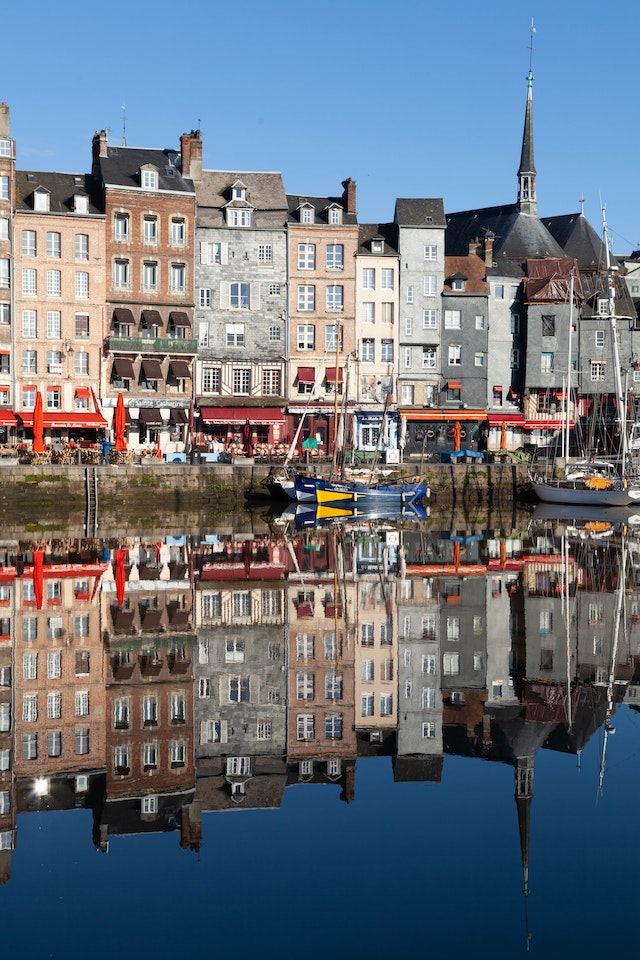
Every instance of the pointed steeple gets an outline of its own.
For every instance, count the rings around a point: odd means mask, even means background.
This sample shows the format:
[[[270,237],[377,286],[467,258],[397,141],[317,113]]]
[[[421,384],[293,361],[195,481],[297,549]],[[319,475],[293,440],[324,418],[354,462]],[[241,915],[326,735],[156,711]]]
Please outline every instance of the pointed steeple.
[[[536,172],[534,162],[533,128],[532,107],[532,92],[533,74],[530,68],[527,78],[528,88],[524,126],[520,164],[518,172],[518,202],[520,213],[537,216],[536,189]]]

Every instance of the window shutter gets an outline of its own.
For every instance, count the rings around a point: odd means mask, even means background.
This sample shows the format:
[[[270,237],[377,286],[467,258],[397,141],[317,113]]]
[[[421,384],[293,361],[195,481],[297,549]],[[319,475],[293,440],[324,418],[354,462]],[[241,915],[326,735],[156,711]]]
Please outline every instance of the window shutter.
[[[256,704],[260,702],[260,677],[256,675],[251,675],[249,687],[250,687],[250,701],[252,704]]]
[[[260,308],[261,304],[261,285],[258,281],[250,284],[250,306],[251,310],[255,310]]]
[[[229,282],[224,281],[220,283],[220,309],[228,310],[230,307],[230,286]]]
[[[207,264],[211,263],[209,253],[210,247],[208,242],[200,242],[200,259],[202,264]]]
[[[219,682],[219,703],[222,705],[230,702],[229,699],[229,678],[221,675]]]
[[[225,265],[228,264],[228,242],[222,242],[220,246],[221,248],[221,265]]]
[[[204,744],[208,742],[208,721],[201,721],[200,726],[200,744]]]
[[[220,720],[220,743],[228,743],[228,721],[224,720]]]

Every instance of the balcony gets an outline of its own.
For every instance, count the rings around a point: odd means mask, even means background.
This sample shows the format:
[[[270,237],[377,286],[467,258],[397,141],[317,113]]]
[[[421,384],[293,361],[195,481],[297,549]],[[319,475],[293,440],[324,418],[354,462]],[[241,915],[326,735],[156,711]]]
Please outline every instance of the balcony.
[[[117,337],[112,336],[105,339],[105,349],[114,352],[173,354],[196,354],[198,344],[196,339],[163,338]]]

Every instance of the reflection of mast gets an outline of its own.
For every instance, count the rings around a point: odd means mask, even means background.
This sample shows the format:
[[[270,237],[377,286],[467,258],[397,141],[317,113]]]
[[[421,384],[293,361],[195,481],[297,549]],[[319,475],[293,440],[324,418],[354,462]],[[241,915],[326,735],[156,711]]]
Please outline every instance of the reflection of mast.
[[[515,772],[515,795],[518,818],[523,876],[523,892],[525,899],[526,942],[528,951],[532,936],[529,930],[528,902],[529,888],[529,857],[530,823],[531,802],[533,797],[534,757],[524,757],[517,760]]]
[[[608,735],[616,732],[611,722],[613,711],[614,700],[613,696],[619,640],[620,624],[622,618],[626,576],[626,542],[623,532],[622,541],[617,598],[614,622],[614,630],[609,675],[607,685],[607,704],[604,728],[604,733],[600,767],[598,792],[602,796],[605,769]]]
[[[564,594],[563,599],[564,605],[566,632],[566,658],[567,680],[566,707],[566,714],[568,729],[571,733],[572,725],[571,679],[571,651],[570,628],[570,608],[569,577],[569,547],[568,538],[563,533],[563,552]]]

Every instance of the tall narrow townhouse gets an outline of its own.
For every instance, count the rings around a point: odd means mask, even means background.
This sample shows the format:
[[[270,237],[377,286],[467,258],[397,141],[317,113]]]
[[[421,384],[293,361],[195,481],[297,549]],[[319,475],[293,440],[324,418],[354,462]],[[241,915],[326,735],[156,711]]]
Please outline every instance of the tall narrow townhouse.
[[[100,186],[102,208],[106,216],[106,306],[102,397],[106,414],[112,422],[118,394],[122,392],[128,415],[127,440],[133,450],[152,446],[168,455],[183,452],[188,442],[188,413],[192,397],[192,377],[197,344],[193,337],[195,194],[192,181],[181,171],[186,151],[187,168],[197,164],[197,148],[202,146],[198,132],[181,137],[182,155],[179,150],[109,146],[106,131],[101,131],[92,138],[93,174]]]
[[[332,453],[337,430],[335,412],[336,390],[340,401],[346,396],[348,412],[352,412],[354,405],[357,349],[355,328],[356,292],[356,255],[359,239],[356,211],[356,183],[350,178],[342,182],[342,197],[307,197],[288,194],[289,215],[287,225],[289,276],[289,410],[295,427],[303,414],[310,392],[314,395],[303,427],[303,436],[315,438],[322,453]]]
[[[106,426],[99,402],[105,295],[104,220],[94,179],[89,175],[18,170],[16,174],[16,189],[14,227],[14,316],[13,331],[15,355],[14,372],[14,408],[22,435],[31,436],[37,392],[42,394],[45,442],[63,438],[96,440]]]
[[[0,110],[0,443],[8,440],[10,436],[15,435],[16,420],[12,412],[13,399],[12,380],[12,370],[14,363],[12,352],[12,242],[12,224],[15,164],[15,145],[10,136],[10,113],[7,103],[0,103]]]
[[[400,256],[400,298],[398,392],[399,403],[409,426],[409,436],[413,438],[412,416],[426,407],[439,406],[442,391],[448,391],[449,368],[441,356],[441,296],[444,283],[445,261],[445,219],[442,199],[398,199],[396,201],[395,220],[398,231],[398,249]]]
[[[1,555],[2,564],[3,582],[0,586],[0,603],[1,607],[0,622],[0,886],[10,878],[11,864],[11,852],[16,846],[16,794],[13,767],[15,759],[14,742],[13,687],[14,633],[13,627],[14,617],[13,613],[16,585],[14,563],[6,546]]]
[[[356,403],[354,441],[355,448],[371,456],[378,450],[381,457],[394,462],[398,459],[398,420],[395,389],[398,349],[399,262],[396,247],[397,231],[393,224],[361,224],[359,228],[359,243],[356,260]]]
[[[198,365],[195,390],[200,412],[200,442],[210,444],[212,440],[232,444],[236,452],[242,452],[239,441],[246,421],[252,426],[252,448],[259,443],[277,443],[285,439],[284,407],[286,392],[287,350],[286,297],[287,273],[285,224],[288,206],[280,173],[203,170],[200,177],[192,170],[198,204],[195,272],[196,294],[195,325],[198,341]]]

